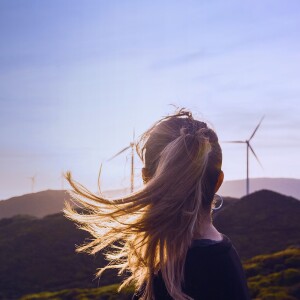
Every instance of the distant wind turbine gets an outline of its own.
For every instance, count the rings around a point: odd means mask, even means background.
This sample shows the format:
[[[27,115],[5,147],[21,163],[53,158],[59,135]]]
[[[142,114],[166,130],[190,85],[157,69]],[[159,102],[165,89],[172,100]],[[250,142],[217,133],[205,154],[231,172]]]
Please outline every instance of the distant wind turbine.
[[[61,190],[64,190],[64,182],[65,180],[64,173],[62,170],[60,178],[61,180]]]
[[[131,149],[131,175],[130,179],[131,193],[133,192],[134,188],[134,149],[136,144],[135,143],[135,130],[133,130],[133,138],[132,142],[130,142],[129,146],[128,146],[123,149],[107,160],[108,161],[112,160],[113,159],[129,149],[130,147]]]
[[[36,173],[35,175],[31,177],[27,177],[31,180],[31,192],[34,193],[34,189],[36,181]]]
[[[250,144],[250,141],[254,136],[262,122],[265,116],[265,114],[261,119],[260,121],[253,132],[248,140],[242,141],[223,141],[226,143],[245,143],[247,146],[247,173],[246,186],[246,190],[247,196],[249,193],[249,148],[253,154],[258,162],[261,166],[263,169],[263,167],[257,156],[254,151]]]

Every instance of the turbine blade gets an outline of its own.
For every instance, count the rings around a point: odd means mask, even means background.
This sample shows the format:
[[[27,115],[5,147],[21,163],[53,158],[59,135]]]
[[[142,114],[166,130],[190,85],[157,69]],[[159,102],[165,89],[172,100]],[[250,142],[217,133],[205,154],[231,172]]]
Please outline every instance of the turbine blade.
[[[250,144],[248,144],[250,149],[255,157],[262,168],[263,168],[263,167],[257,156],[254,151]]]
[[[135,128],[133,128],[133,143],[135,143]]]
[[[101,161],[99,172],[98,175],[98,182],[97,180],[98,186],[98,192],[101,196],[102,194],[100,182],[100,180],[102,169],[102,165],[103,165]]]
[[[259,123],[256,127],[254,131],[250,137],[248,141],[250,141],[253,137],[258,129],[263,120],[265,116],[265,114],[261,119]]]
[[[224,143],[247,143],[244,141],[221,141]]]
[[[114,158],[124,152],[131,147],[130,145],[126,147],[117,153],[113,156],[106,161],[108,161],[112,160]]]

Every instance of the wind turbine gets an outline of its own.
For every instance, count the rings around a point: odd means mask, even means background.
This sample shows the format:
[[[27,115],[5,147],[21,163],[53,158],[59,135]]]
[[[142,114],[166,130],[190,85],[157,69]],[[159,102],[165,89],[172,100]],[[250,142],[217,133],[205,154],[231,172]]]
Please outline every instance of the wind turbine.
[[[258,162],[261,166],[263,169],[263,167],[257,156],[254,151],[251,145],[250,144],[251,139],[252,139],[257,131],[263,120],[265,116],[265,114],[261,119],[260,121],[253,132],[248,140],[242,141],[223,141],[226,143],[245,143],[247,147],[246,149],[247,151],[247,173],[246,186],[246,190],[247,196],[249,193],[249,148],[253,154]]]
[[[31,190],[33,194],[34,192],[34,188],[36,180],[36,173],[35,175],[31,177],[27,177],[31,180]]]
[[[61,190],[64,190],[64,182],[65,178],[64,175],[64,171],[62,171],[61,174],[60,178],[61,180]]]
[[[131,175],[130,179],[131,193],[133,192],[134,188],[134,157],[135,139],[135,130],[133,130],[133,138],[132,142],[130,142],[129,146],[128,146],[123,149],[107,160],[108,161],[112,160],[113,159],[121,154],[131,148]]]

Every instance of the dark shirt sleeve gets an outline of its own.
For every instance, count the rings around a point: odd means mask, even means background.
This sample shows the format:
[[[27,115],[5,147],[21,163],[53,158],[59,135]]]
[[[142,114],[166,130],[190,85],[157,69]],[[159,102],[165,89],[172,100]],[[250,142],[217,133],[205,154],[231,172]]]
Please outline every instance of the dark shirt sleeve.
[[[196,300],[200,299],[211,300],[250,300],[250,296],[244,271],[239,257],[233,245],[228,251],[212,256],[208,256],[206,257],[198,253],[196,248],[191,254],[186,263],[186,284],[184,288],[185,292]]]
[[[231,250],[229,253],[229,262],[231,262],[231,266],[229,268],[230,272],[230,276],[228,278],[228,285],[231,286],[230,291],[231,289],[232,295],[232,299],[251,300],[250,295],[244,270],[242,266],[240,258],[237,253],[234,247],[233,246]]]

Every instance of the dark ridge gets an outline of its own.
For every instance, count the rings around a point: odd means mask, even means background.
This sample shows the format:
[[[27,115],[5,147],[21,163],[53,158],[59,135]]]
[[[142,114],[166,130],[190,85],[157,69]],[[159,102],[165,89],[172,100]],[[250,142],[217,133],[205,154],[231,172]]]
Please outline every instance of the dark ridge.
[[[228,235],[236,246],[242,258],[248,258],[261,253],[269,253],[281,250],[290,245],[296,245],[300,243],[300,224],[299,220],[300,212],[300,204],[299,200],[268,190],[262,190],[243,197],[234,203],[218,213],[214,219],[214,223],[218,230]]]

